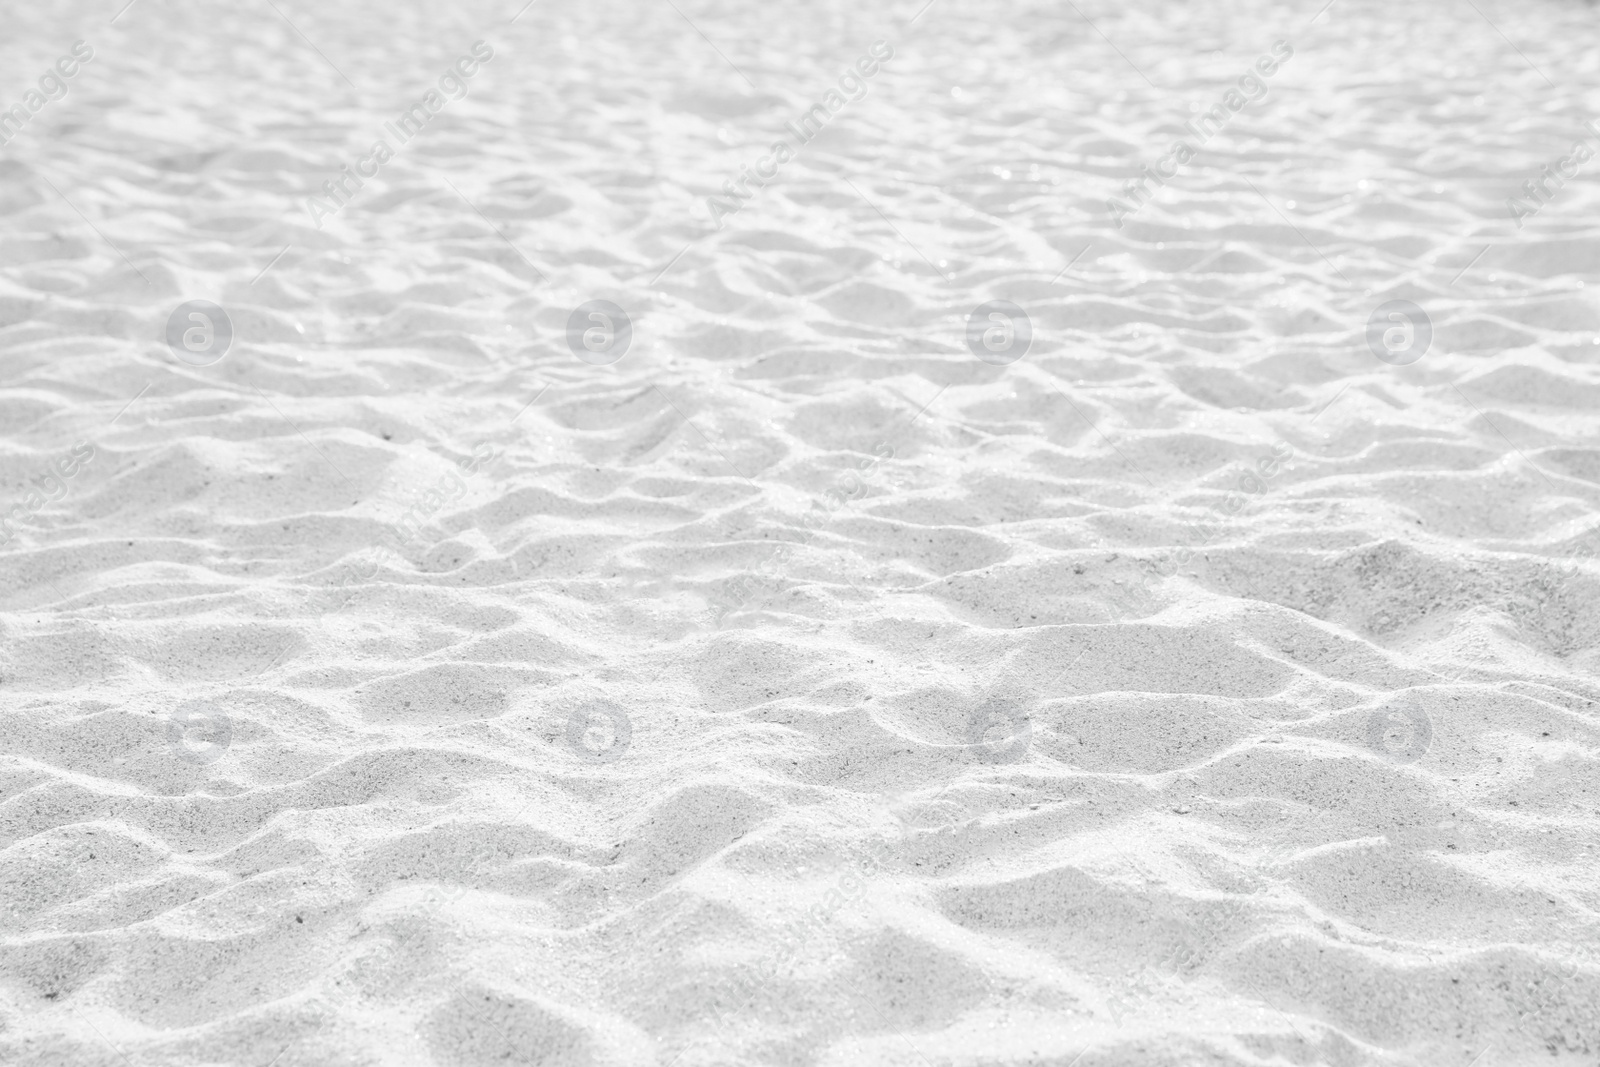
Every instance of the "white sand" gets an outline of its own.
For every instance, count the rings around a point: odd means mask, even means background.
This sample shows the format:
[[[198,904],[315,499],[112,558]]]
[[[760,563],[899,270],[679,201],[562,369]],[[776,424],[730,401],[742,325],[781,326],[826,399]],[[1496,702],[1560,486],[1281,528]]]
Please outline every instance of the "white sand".
[[[540,3],[470,4],[190,4],[8,4],[0,15],[0,107],[11,107],[80,38],[96,52],[0,153],[0,510],[21,505],[0,568],[0,1062],[30,1065],[301,1064],[1489,1065],[1600,1062],[1600,615],[1599,157],[1517,227],[1505,202],[1600,118],[1594,10],[1564,1],[1333,5],[1155,3],[1045,5],[921,4]],[[1105,204],[1282,39],[1293,49],[1249,106],[1117,229]],[[880,37],[894,53],[770,184],[713,231],[706,199],[760,160]],[[372,143],[482,38],[494,51],[427,127],[379,165]],[[222,360],[196,367],[167,350],[168,315],[193,299],[225,307],[234,337]],[[1002,299],[1025,309],[1034,332],[1025,358],[995,367],[967,350],[968,313]],[[1420,304],[1433,326],[1428,351],[1404,367],[1374,358],[1366,320],[1389,299]],[[621,360],[589,363],[567,346],[568,315],[593,299],[623,307],[633,336]],[[318,230],[305,199],[358,163],[377,175]]]

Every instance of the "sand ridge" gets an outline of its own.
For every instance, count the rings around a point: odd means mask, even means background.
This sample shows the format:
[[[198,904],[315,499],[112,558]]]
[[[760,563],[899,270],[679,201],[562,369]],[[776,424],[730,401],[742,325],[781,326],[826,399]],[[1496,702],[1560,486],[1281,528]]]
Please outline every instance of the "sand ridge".
[[[1172,4],[762,8],[731,4],[195,6],[144,1],[119,13],[79,4],[11,11],[0,67],[30,77],[81,38],[96,56],[0,157],[0,496],[14,529],[0,562],[0,1059],[7,1063],[484,1064],[1593,1064],[1600,1051],[1595,533],[1600,513],[1596,190],[1573,179],[1524,220],[1504,204],[1598,114],[1592,10],[1556,0],[1509,8]],[[311,224],[303,204],[480,38],[495,56],[340,212]],[[711,223],[704,204],[880,39],[894,58],[738,212]],[[1115,227],[1105,207],[1279,39],[1294,49],[1269,86]],[[196,301],[224,310],[228,329],[182,345]]]

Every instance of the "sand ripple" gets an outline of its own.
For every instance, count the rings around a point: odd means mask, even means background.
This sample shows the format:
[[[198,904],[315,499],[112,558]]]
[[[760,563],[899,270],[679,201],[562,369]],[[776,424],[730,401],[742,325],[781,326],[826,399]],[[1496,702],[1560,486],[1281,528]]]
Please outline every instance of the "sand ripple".
[[[21,507],[0,566],[0,1058],[9,1063],[807,1064],[1590,1063],[1600,1054],[1599,663],[1598,191],[1573,180],[1519,230],[1504,203],[1600,114],[1591,9],[1555,0],[1512,6],[1309,4],[974,5],[941,1],[927,10],[731,4],[169,6],[19,8],[6,15],[4,106],[78,37],[97,54],[0,159],[0,512]],[[320,229],[304,206],[480,38],[495,52],[451,103]],[[781,175],[715,230],[706,206],[881,37],[895,53]],[[1105,205],[1281,38],[1294,50],[1253,103],[1118,229]],[[234,347],[209,367],[177,361],[161,340],[174,307],[203,298],[228,309]],[[1026,358],[995,367],[967,350],[967,315],[996,299],[1022,306],[1034,329]],[[634,328],[629,352],[609,365],[574,358],[567,319],[591,299],[622,306]],[[1432,346],[1408,367],[1373,358],[1367,318],[1397,298],[1427,311]]]

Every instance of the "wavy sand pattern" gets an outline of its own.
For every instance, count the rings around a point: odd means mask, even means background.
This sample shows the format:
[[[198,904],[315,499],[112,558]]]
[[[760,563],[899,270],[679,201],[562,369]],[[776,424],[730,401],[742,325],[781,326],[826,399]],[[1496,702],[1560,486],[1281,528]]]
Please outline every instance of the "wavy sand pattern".
[[[11,107],[81,39],[94,50],[0,153],[0,508],[16,520],[0,560],[0,1060],[9,1064],[818,1064],[1473,1064],[1600,1063],[1600,563],[1600,191],[1572,148],[1600,112],[1595,10],[1576,2],[1105,3],[762,6],[730,3],[200,4],[7,5],[0,106]],[[167,350],[168,315],[191,299],[225,307],[234,337],[223,360],[193,367]],[[1034,332],[1024,359],[990,366],[966,347],[968,313],[998,299],[1022,306]],[[1420,304],[1433,328],[1423,359],[1392,366],[1368,350],[1367,318],[1389,299]],[[568,314],[590,299],[622,306],[634,331],[623,359],[591,365],[568,350]],[[819,134],[780,162],[771,146],[874,50],[890,53]],[[1175,174],[1113,225],[1107,205],[1145,165]],[[1581,176],[1545,187],[1519,228],[1505,201],[1565,157]],[[385,130],[447,76],[444,107],[403,144]],[[1215,105],[1228,121],[1179,166],[1172,147]],[[1275,53],[1261,100],[1227,111],[1227,92]],[[715,229],[708,198],[749,195]]]

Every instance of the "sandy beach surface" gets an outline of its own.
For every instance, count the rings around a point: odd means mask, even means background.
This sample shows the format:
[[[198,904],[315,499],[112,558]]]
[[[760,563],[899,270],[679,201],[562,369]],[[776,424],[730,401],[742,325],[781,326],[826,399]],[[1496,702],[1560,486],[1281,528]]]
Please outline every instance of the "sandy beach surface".
[[[1566,0],[1047,3],[309,2],[0,5],[0,109],[19,108],[0,158],[0,1063],[22,1065],[890,1065],[894,1066],[1600,1064],[1600,59],[1595,8]]]

